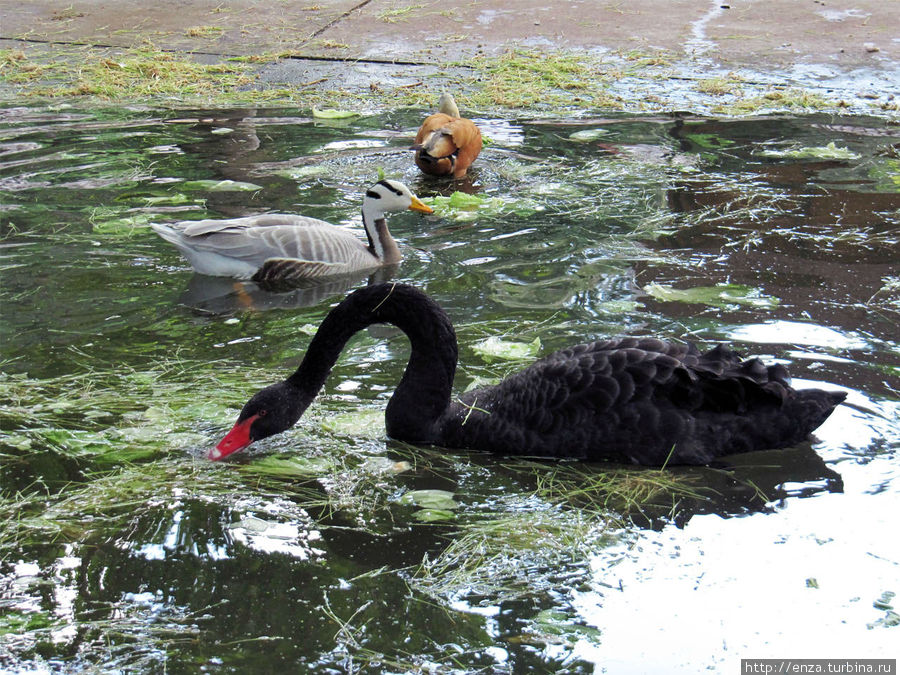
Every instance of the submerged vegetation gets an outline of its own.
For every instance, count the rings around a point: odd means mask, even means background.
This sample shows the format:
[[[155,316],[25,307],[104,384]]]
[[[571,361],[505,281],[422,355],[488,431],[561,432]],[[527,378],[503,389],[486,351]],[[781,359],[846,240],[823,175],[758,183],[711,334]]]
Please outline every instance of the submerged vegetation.
[[[253,670],[277,662],[306,672],[583,671],[621,616],[606,609],[648,578],[618,572],[630,556],[651,557],[654,528],[688,552],[709,546],[702,529],[722,517],[763,527],[791,509],[828,504],[847,470],[872,500],[891,492],[881,482],[896,443],[896,363],[898,171],[889,128],[870,118],[838,129],[829,115],[759,122],[611,116],[602,120],[485,118],[487,145],[468,186],[423,182],[419,188],[437,213],[423,222],[398,216],[392,228],[409,252],[396,278],[428,288],[454,319],[461,355],[454,392],[493,381],[560,347],[616,334],[656,335],[708,344],[725,339],[790,363],[795,377],[843,385],[857,397],[839,424],[865,429],[851,440],[831,428],[817,444],[735,461],[726,466],[649,468],[502,457],[401,444],[385,437],[384,408],[409,356],[405,336],[378,326],[349,342],[320,397],[297,426],[223,465],[204,459],[251,392],[293,370],[317,326],[344,289],[272,293],[248,283],[193,277],[185,261],[150,232],[148,223],[269,209],[304,212],[357,228],[360,192],[378,175],[416,180],[405,133],[419,124],[423,108],[360,116],[337,99],[308,109],[152,111],[124,106],[17,108],[4,128],[2,190],[4,372],[0,376],[0,473],[0,668],[138,670],[145,672],[198,668]],[[550,75],[526,53],[479,64],[486,77],[515,75],[535,91],[577,94],[593,63]],[[120,55],[111,71],[123,96],[146,65]],[[208,78],[239,96],[245,61],[231,73],[186,71],[184,77]],[[819,569],[803,571],[824,589],[838,582]],[[894,626],[880,611],[864,619],[878,632]],[[632,54],[634,67],[667,67],[664,61]],[[4,77],[31,57],[6,54]],[[657,596],[639,607],[647,617],[666,599]],[[164,80],[172,63],[160,58],[155,75]],[[815,541],[812,546],[829,554],[837,544]]]

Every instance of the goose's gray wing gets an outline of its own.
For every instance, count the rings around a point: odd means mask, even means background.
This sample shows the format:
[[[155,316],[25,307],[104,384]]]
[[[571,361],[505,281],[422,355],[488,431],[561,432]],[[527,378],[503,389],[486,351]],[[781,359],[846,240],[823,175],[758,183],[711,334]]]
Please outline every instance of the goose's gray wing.
[[[182,221],[171,225],[183,233],[187,237],[200,237],[211,234],[224,232],[233,233],[239,233],[254,229],[276,228],[286,226],[306,227],[311,226],[334,226],[327,222],[316,218],[292,214],[267,213],[258,215],[229,219],[208,219],[196,221]]]
[[[186,221],[167,226],[153,226],[159,234],[182,250],[197,271],[208,274],[231,276],[249,277],[271,260],[280,260],[279,268],[286,270],[293,265],[292,278],[311,278],[349,272],[376,266],[378,261],[361,239],[348,230],[314,218],[284,214],[264,214],[257,216],[225,220]],[[232,270],[225,261],[231,261]]]

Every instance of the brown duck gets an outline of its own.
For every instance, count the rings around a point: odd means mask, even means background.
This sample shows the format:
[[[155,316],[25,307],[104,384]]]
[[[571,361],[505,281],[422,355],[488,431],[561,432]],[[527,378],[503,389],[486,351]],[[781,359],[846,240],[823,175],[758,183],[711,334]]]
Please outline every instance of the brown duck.
[[[480,131],[473,121],[461,117],[453,96],[448,93],[443,93],[440,98],[438,112],[427,117],[418,132],[412,149],[416,150],[415,161],[420,170],[429,175],[442,176],[450,175],[458,179],[464,177],[469,167],[479,154],[482,147],[482,137]]]

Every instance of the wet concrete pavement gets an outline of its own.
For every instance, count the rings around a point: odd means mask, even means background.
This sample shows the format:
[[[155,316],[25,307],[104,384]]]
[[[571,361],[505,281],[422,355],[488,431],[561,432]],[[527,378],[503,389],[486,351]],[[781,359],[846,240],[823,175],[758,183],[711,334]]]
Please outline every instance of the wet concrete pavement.
[[[295,83],[323,77],[327,86],[363,86],[384,76],[383,63],[399,63],[432,71],[480,55],[495,55],[514,46],[538,50],[586,50],[598,55],[661,54],[678,69],[678,76],[697,79],[736,70],[748,78],[814,88],[855,90],[862,96],[885,98],[900,91],[900,11],[895,0],[642,0],[597,2],[593,0],[329,0],[220,0],[140,2],[136,0],[32,0],[22,3],[4,3],[0,9],[0,47],[51,49],[75,45],[128,48],[149,44],[207,60],[287,52],[291,58],[259,66],[263,83]]]

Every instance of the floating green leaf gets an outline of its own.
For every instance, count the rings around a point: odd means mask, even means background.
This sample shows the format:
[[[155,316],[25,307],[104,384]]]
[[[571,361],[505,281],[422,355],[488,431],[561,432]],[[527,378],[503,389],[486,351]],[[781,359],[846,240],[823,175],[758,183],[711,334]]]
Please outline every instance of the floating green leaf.
[[[533,358],[537,355],[541,347],[540,339],[536,338],[530,343],[503,340],[493,336],[472,345],[473,350],[485,360],[489,362],[495,359],[506,360],[521,360]]]
[[[476,209],[481,208],[493,201],[503,201],[496,198],[487,198],[476,195],[458,191],[454,191],[449,198],[448,203],[451,208],[462,209]]]
[[[384,434],[384,411],[380,408],[359,408],[339,415],[330,416],[322,422],[322,428],[331,433],[347,436],[371,438],[381,438]]]
[[[726,139],[714,134],[702,133],[696,134],[687,134],[686,138],[692,141],[700,147],[710,149],[725,147],[735,144],[733,140]]]
[[[501,380],[501,378],[495,377],[484,377],[475,375],[463,391],[468,391],[498,384]]]
[[[763,150],[759,154],[766,157],[771,157],[797,159],[843,160],[849,160],[858,159],[859,155],[844,147],[837,147],[833,141],[824,146],[818,146],[795,148],[779,150],[772,149],[768,150]]]
[[[173,194],[158,196],[146,196],[139,198],[149,206],[160,205],[178,205],[195,201],[195,199],[181,193],[171,193]]]
[[[313,107],[312,110],[312,117],[319,119],[326,119],[331,120],[348,119],[359,116],[359,113],[351,111],[347,111],[332,109],[320,109]]]
[[[577,624],[564,612],[557,610],[543,610],[535,618],[535,626],[545,635],[550,635],[565,639],[573,643],[580,639],[587,638],[599,638],[601,631],[593,627]]]
[[[514,213],[518,215],[527,215],[538,210],[537,206],[525,200],[507,201],[498,197],[487,197],[456,191],[449,196],[435,196],[421,200],[432,207],[439,216],[459,221],[475,220],[479,215],[496,216],[506,213]]]
[[[676,289],[668,285],[652,283],[644,287],[644,291],[649,295],[659,300],[667,302],[679,302],[701,304],[718,307],[736,304],[760,307],[773,307],[779,305],[779,299],[763,295],[756,289],[736,284],[722,284],[710,287],[695,287],[687,289]]]
[[[275,477],[306,477],[319,476],[327,473],[333,469],[333,462],[327,457],[311,457],[270,455],[241,466],[241,470],[248,473],[259,474]]]
[[[458,504],[454,499],[454,493],[448,491],[436,489],[423,489],[406,492],[399,500],[401,504],[408,505],[414,505],[424,509],[435,509],[451,511],[458,508]]]
[[[151,206],[162,206],[169,205],[176,206],[188,203],[193,203],[199,201],[197,197],[189,196],[179,192],[167,192],[160,190],[137,190],[120,194],[115,200],[117,202],[137,203],[142,205]]]
[[[595,310],[601,313],[608,314],[626,314],[635,311],[641,306],[640,302],[632,300],[609,300],[604,302],[599,303],[595,306]]]
[[[305,335],[314,336],[318,330],[318,326],[314,324],[307,323],[300,326],[297,330]]]
[[[414,513],[412,517],[421,522],[439,522],[452,520],[456,517],[454,512],[449,510],[427,508],[429,509],[422,509]]]
[[[252,183],[230,180],[207,180],[195,180],[187,181],[181,184],[181,188],[185,190],[190,190],[214,192],[224,191],[254,191],[261,190],[263,187]]]
[[[874,191],[885,193],[896,193],[900,192],[900,160],[892,158],[875,161],[868,171],[869,177],[875,181]]]
[[[111,235],[124,235],[131,234],[137,229],[141,229],[145,227],[151,222],[159,218],[156,214],[142,212],[131,215],[122,217],[103,220],[92,220],[92,228],[95,233]]]
[[[587,129],[585,130],[577,131],[569,135],[569,140],[582,143],[590,142],[596,140],[609,133],[606,129]]]

